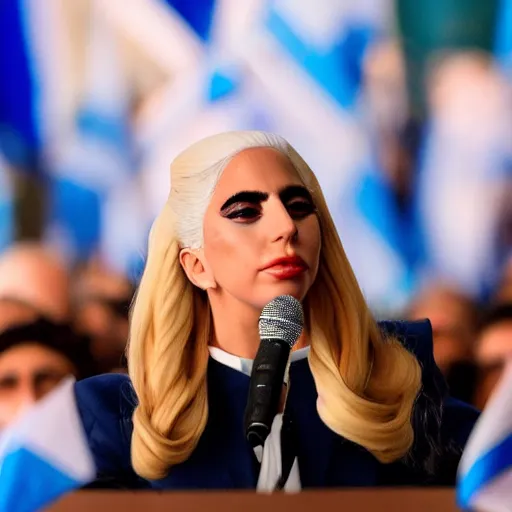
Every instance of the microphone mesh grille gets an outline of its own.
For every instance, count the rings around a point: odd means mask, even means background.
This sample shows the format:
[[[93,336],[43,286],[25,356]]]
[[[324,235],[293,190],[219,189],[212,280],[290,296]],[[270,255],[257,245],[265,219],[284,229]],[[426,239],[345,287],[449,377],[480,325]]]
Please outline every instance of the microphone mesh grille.
[[[277,339],[285,341],[292,349],[300,336],[303,329],[304,319],[303,311],[301,303],[293,297],[288,295],[284,295],[275,298],[264,307],[259,319],[259,331],[261,339]]]

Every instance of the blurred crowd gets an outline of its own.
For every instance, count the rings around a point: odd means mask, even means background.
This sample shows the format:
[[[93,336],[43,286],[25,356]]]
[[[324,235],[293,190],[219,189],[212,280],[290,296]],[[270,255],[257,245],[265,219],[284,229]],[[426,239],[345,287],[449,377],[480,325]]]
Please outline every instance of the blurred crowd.
[[[124,353],[128,332],[128,313],[134,291],[130,282],[123,276],[117,275],[95,261],[70,271],[55,252],[34,241],[15,244],[0,257],[0,430],[12,421],[22,410],[41,398],[68,376],[79,379],[107,372],[125,372]]]
[[[445,376],[452,395],[483,409],[500,377],[506,361],[510,359],[512,352],[512,264],[509,264],[499,281],[499,285],[486,303],[480,303],[457,289],[441,282],[428,284],[410,304],[404,316],[410,319],[429,318],[432,324],[434,345],[434,356],[437,364]]]

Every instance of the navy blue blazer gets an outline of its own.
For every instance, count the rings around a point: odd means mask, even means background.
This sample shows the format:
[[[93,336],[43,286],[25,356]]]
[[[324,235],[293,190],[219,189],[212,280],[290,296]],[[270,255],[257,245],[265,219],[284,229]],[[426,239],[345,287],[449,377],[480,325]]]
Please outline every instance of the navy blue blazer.
[[[324,425],[317,413],[316,406],[317,393],[307,359],[294,362],[290,371],[292,386],[286,403],[296,427],[296,446],[302,488],[417,485],[453,485],[460,455],[479,413],[471,407],[447,396],[444,381],[433,359],[432,332],[429,321],[415,322],[385,322],[380,324],[382,329],[398,336],[407,348],[415,354],[422,366],[423,387],[416,404],[412,419],[415,431],[415,441],[410,454],[402,460],[389,464],[381,464],[365,449],[337,435]],[[79,411],[98,470],[98,479],[93,487],[173,489],[255,489],[259,471],[252,448],[244,437],[243,417],[248,395],[249,377],[210,358],[207,377],[208,383],[209,417],[206,428],[195,450],[187,461],[171,468],[167,477],[157,481],[145,481],[134,473],[130,460],[131,419],[136,400],[128,376],[112,374],[95,377],[76,383],[75,390]]]

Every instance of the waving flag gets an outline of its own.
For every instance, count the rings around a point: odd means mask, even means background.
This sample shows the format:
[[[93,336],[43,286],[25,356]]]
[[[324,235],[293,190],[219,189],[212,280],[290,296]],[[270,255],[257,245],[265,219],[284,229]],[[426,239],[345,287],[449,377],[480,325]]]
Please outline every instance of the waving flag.
[[[130,139],[130,111],[131,95],[119,53],[119,44],[98,3],[92,3],[89,37],[85,61],[85,78],[82,95],[75,118],[75,123],[68,140],[63,140],[51,170],[51,192],[49,237],[58,244],[65,240],[62,249],[72,257],[77,254],[85,258],[95,253],[101,244],[103,224],[103,209],[111,190],[132,177],[132,149]]]
[[[12,512],[31,512],[41,509],[68,492],[78,488],[92,481],[95,476],[95,466],[87,445],[80,421],[75,401],[73,386],[74,381],[69,379],[53,392],[30,409],[14,424],[3,433],[0,443],[0,510]]]
[[[506,512],[512,510],[512,361],[510,361],[501,381],[479,420],[468,442],[459,467],[457,494],[460,506],[466,509],[479,510],[490,512]]]
[[[391,3],[371,0],[247,0],[240,2],[229,0],[133,0],[128,10],[122,0],[76,2],[13,0],[18,9],[4,7],[8,22],[0,36],[6,48],[15,48],[7,39],[16,38],[19,47],[22,29],[27,65],[17,70],[16,79],[29,98],[17,101],[11,86],[3,96],[0,86],[0,106],[21,105],[19,115],[9,126],[23,127],[28,146],[35,148],[48,183],[48,216],[45,234],[71,260],[99,256],[125,273],[141,263],[148,226],[165,200],[169,188],[167,167],[174,156],[191,142],[216,132],[240,129],[262,129],[282,134],[299,150],[317,174],[354,269],[372,306],[394,310],[401,306],[412,284],[408,265],[397,242],[406,238],[401,220],[375,206],[392,202],[390,184],[381,178],[379,169],[370,169],[372,152],[361,103],[364,93],[364,71],[368,50],[388,32],[392,11]],[[11,53],[0,49],[5,61]]]

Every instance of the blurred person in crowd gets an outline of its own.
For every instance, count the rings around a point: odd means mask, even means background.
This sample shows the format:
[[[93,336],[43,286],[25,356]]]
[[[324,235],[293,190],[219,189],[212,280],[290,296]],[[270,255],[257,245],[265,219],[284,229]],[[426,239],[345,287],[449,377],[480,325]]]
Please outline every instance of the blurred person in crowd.
[[[13,421],[24,409],[43,397],[52,390],[67,376],[72,376],[78,379],[92,375],[95,369],[91,359],[86,341],[77,337],[67,325],[55,323],[41,317],[32,320],[14,324],[0,332],[0,431]]]
[[[437,283],[425,288],[411,303],[408,313],[408,317],[413,320],[428,318],[432,323],[434,346],[434,359],[447,380],[452,395],[463,400],[470,402],[472,398],[475,384],[475,369],[473,355],[473,347],[477,332],[478,320],[478,311],[476,306],[470,298],[456,289],[448,285]]]
[[[128,336],[128,314],[134,291],[134,287],[126,277],[118,274],[105,267],[99,260],[93,260],[81,268],[77,269],[72,287],[73,322],[78,332],[89,337],[91,344],[91,350],[100,372],[125,371],[124,353]]]
[[[477,407],[483,408],[493,391],[503,372],[506,360],[512,358],[512,300],[510,302],[499,304],[492,307],[484,317],[476,344],[475,354],[478,370],[477,384],[475,394],[474,402]]]
[[[34,242],[23,242],[14,245],[5,251],[0,257],[0,297],[8,297],[22,301],[32,306],[48,317],[58,322],[66,320],[69,315],[69,276],[66,268],[63,263],[55,253],[41,244]]]

